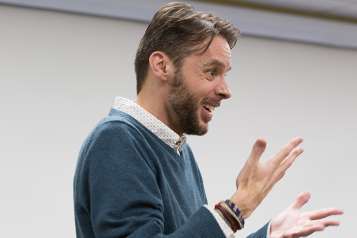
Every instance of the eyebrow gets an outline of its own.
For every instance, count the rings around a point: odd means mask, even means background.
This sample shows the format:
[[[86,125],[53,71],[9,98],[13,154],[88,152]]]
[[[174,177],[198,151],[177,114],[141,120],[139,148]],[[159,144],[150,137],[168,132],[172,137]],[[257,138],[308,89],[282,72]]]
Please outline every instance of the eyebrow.
[[[215,60],[212,61],[207,63],[203,65],[203,67],[207,67],[215,65],[219,66],[223,68],[225,68],[225,63],[224,65],[221,61]],[[231,66],[227,71],[227,72],[231,70],[232,68]]]

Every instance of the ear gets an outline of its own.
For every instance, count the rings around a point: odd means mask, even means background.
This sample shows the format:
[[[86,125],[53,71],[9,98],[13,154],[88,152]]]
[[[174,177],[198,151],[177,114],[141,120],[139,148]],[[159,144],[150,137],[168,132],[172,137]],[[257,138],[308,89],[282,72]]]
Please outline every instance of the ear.
[[[149,59],[150,68],[155,76],[163,80],[166,80],[172,77],[174,73],[174,67],[172,62],[166,54],[162,52],[158,51],[157,51],[153,53],[152,53]]]

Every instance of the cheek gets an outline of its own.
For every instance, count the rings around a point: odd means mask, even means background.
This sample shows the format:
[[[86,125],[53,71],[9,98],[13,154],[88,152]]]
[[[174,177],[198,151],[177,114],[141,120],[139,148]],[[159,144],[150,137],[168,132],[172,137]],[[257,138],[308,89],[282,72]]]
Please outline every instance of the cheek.
[[[198,72],[194,72],[190,73],[186,71],[186,72],[183,73],[183,77],[184,81],[186,84],[188,89],[192,94],[196,95],[196,97],[201,99],[214,93],[215,82],[214,81],[210,81],[207,77],[202,71]]]
[[[210,81],[206,79],[207,80],[202,81],[200,84],[200,91],[204,97],[212,97],[214,96],[215,86],[216,86],[214,82],[215,81]]]

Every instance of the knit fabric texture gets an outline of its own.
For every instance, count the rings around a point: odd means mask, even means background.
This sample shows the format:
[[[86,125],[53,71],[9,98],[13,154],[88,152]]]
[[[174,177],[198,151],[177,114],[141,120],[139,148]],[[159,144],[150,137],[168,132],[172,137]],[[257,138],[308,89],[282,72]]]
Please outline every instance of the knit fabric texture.
[[[267,230],[269,226],[269,223],[271,222],[269,222],[266,224],[256,232],[249,235],[247,238],[267,238]]]
[[[77,238],[142,237],[183,237],[190,238],[195,237],[218,238],[225,237],[218,223],[209,211],[203,206],[207,201],[200,172],[190,148],[187,144],[183,147],[180,155],[172,148],[132,117],[125,113],[112,108],[109,115],[98,123],[86,139],[80,150],[74,181],[74,203]],[[249,238],[265,238],[267,228],[262,227],[261,232],[264,236],[253,235]]]

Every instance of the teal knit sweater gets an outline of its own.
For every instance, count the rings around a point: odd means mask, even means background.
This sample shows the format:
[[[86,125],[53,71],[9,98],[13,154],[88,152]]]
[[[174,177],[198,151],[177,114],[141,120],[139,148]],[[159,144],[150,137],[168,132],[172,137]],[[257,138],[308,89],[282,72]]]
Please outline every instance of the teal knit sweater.
[[[181,156],[135,119],[125,113],[112,108],[109,115],[98,123],[86,139],[80,151],[74,179],[74,202],[76,229],[77,237],[84,238],[135,237],[139,238],[150,237],[184,237],[188,238],[197,237],[216,238],[225,237],[221,229],[210,212],[203,206],[207,201],[201,176],[190,147],[186,144],[182,149]],[[265,235],[252,237],[265,237],[266,231],[266,226],[258,232]]]

